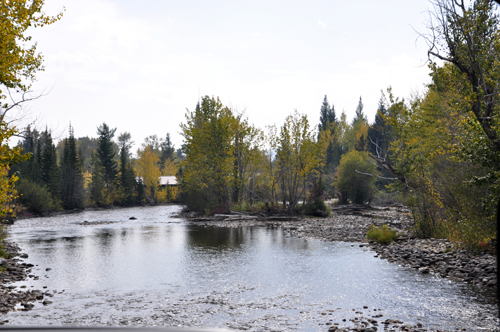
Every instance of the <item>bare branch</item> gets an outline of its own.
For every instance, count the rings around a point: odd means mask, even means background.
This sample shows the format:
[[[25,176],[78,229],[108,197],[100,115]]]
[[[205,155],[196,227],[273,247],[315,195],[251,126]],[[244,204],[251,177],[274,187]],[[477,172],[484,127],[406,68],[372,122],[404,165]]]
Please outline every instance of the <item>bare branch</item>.
[[[389,180],[398,180],[398,178],[394,178],[384,177],[374,174],[367,173],[361,172],[357,170],[355,170],[357,174],[365,175],[378,178],[380,179]]]

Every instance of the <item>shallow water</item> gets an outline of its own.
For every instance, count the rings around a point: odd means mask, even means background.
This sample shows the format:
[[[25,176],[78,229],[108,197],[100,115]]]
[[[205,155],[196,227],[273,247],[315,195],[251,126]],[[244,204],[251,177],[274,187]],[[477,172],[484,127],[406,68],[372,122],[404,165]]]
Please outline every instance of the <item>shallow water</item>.
[[[9,325],[71,325],[190,326],[221,327],[254,331],[327,331],[326,322],[338,322],[342,324],[362,312],[364,317],[382,314],[383,318],[399,319],[409,323],[421,322],[426,328],[444,329],[493,330],[498,326],[495,301],[492,293],[465,284],[452,282],[389,263],[374,257],[374,253],[353,243],[334,243],[286,237],[281,230],[262,227],[220,228],[195,226],[169,215],[179,210],[178,205],[101,211],[87,211],[82,213],[17,221],[9,230],[9,240],[15,241],[30,257],[24,261],[37,265],[32,272],[41,279],[16,283],[36,290],[46,286],[55,295],[47,307],[38,302],[32,311],[7,313]]]

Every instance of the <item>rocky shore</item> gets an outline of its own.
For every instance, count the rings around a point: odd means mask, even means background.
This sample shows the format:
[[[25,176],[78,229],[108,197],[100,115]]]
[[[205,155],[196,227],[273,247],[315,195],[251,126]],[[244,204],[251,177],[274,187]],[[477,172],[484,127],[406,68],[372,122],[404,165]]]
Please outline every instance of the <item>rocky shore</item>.
[[[32,309],[37,301],[44,305],[52,303],[45,298],[53,296],[47,291],[29,289],[25,286],[14,286],[9,284],[30,278],[36,279],[40,278],[30,273],[35,265],[23,262],[22,259],[27,259],[29,255],[20,253],[19,247],[13,243],[4,242],[4,250],[12,255],[12,258],[0,258],[0,313],[4,314],[10,311],[17,310],[27,311]],[[9,321],[0,319],[0,325],[4,324]]]

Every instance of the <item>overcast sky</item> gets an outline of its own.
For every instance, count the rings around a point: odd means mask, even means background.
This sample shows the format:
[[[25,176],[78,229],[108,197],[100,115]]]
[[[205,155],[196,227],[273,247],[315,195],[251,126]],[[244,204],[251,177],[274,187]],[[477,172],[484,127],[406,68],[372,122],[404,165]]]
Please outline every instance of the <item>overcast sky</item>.
[[[47,95],[28,105],[32,118],[37,117],[39,128],[51,127],[61,139],[67,135],[68,123],[72,123],[76,137],[87,136],[96,137],[96,127],[104,121],[118,132],[130,131],[137,148],[146,136],[154,134],[163,137],[169,132],[177,148],[182,142],[179,125],[184,120],[185,110],[194,108],[200,95],[218,96],[224,104],[240,111],[244,110],[251,123],[261,128],[271,124],[281,125],[285,117],[295,110],[307,114],[312,125],[318,124],[320,107],[325,94],[334,106],[338,116],[343,109],[351,120],[361,95],[365,114],[373,121],[382,90],[390,86],[399,97],[408,97],[410,93],[423,90],[429,79],[426,61],[426,45],[417,32],[425,32],[430,5],[427,0],[402,1],[396,0],[258,1],[84,0],[46,0],[45,12],[56,15],[65,6],[66,11],[62,20],[48,27],[33,30],[32,34],[45,58],[45,71],[38,74],[38,80],[33,86],[34,95],[43,92]]]

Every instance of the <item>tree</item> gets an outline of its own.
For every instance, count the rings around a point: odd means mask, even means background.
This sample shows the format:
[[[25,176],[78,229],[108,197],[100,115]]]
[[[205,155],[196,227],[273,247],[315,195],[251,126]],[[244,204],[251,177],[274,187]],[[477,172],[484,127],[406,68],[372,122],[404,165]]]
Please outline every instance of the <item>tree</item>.
[[[186,123],[181,124],[181,128],[184,138],[183,151],[186,159],[181,162],[182,177],[181,187],[186,203],[191,210],[210,213],[217,212],[226,212],[230,210],[231,202],[230,189],[233,177],[234,156],[232,124],[234,120],[231,110],[223,105],[218,98],[204,96],[194,111],[186,111]]]
[[[14,186],[18,178],[15,174],[9,176],[8,172],[11,166],[21,162],[29,158],[30,154],[22,154],[22,148],[18,146],[11,148],[8,143],[10,138],[18,132],[15,129],[9,128],[5,122],[0,122],[0,221],[2,221],[8,217],[12,216],[14,212],[13,202],[17,196],[17,192]]]
[[[309,123],[307,117],[296,112],[286,118],[284,124],[281,128],[277,143],[276,160],[279,169],[281,181],[281,188],[283,205],[288,207],[288,212],[294,215],[298,203],[305,198],[306,190],[309,182],[313,174],[318,171],[321,166],[319,144],[314,140],[313,135],[309,128]]]
[[[366,117],[363,112],[364,105],[363,104],[361,96],[360,98],[356,109],[355,116],[353,122],[353,124],[362,123],[367,123],[367,121]]]
[[[115,182],[118,172],[118,166],[115,157],[116,154],[112,140],[116,131],[116,128],[112,129],[105,123],[104,123],[98,127],[97,132],[99,136],[98,141],[97,155],[99,162],[102,167],[103,171],[103,180],[106,187],[111,186]]]
[[[167,133],[165,139],[160,144],[160,156],[159,160],[160,166],[160,170],[163,174],[167,164],[170,167],[173,162],[175,158],[175,147],[172,143],[171,140],[170,135],[171,134]],[[170,169],[167,171],[171,173],[171,170]]]
[[[384,159],[389,160],[390,144],[393,139],[391,128],[386,119],[389,115],[384,100],[384,96],[382,96],[379,102],[377,113],[376,113],[374,122],[368,129],[367,151],[372,155],[381,157]],[[378,167],[377,169],[382,175],[377,182],[378,189],[383,189],[390,184],[391,173],[382,167]]]
[[[321,143],[324,155],[325,161],[324,165],[325,169],[325,173],[329,173],[333,171],[333,168],[337,166],[340,158],[339,152],[340,152],[336,141],[335,132],[337,121],[333,104],[330,106],[327,99],[327,96],[325,95],[320,111],[320,123],[318,126],[318,139]]]
[[[63,155],[61,159],[61,199],[65,209],[79,209],[83,208],[85,203],[83,171],[82,153],[78,153],[73,129],[70,124],[69,131],[69,137],[64,140],[64,146]]]
[[[109,197],[109,190],[106,186],[104,179],[104,169],[100,162],[100,161],[95,150],[91,155],[90,163],[91,167],[91,172],[90,195],[90,201],[99,206],[107,206],[111,204]]]
[[[370,126],[368,130],[368,149],[372,154],[377,155],[387,155],[389,151],[390,142],[392,141],[391,130],[390,126],[385,119],[388,115],[388,111],[386,108],[383,95],[380,100],[375,118],[373,125]]]
[[[119,135],[118,139],[120,151],[120,186],[122,199],[121,200],[122,205],[130,205],[137,202],[137,187],[136,176],[130,161],[130,150],[132,146],[131,135],[129,132],[124,132]]]
[[[24,99],[24,93],[22,100],[11,104],[2,102],[6,97],[6,90],[13,89],[19,92],[27,92],[30,86],[30,82],[34,80],[36,72],[43,69],[42,63],[43,58],[40,54],[36,54],[36,43],[31,46],[27,44],[32,37],[24,35],[29,27],[39,27],[53,23],[61,18],[62,14],[53,17],[47,16],[41,12],[44,0],[23,1],[19,0],[1,1],[0,6],[0,126],[0,219],[13,212],[11,204],[16,197],[16,191],[13,184],[18,180],[16,175],[9,176],[8,172],[11,166],[29,158],[31,154],[21,154],[22,148],[18,146],[11,149],[8,144],[9,139],[18,132],[15,127],[10,127],[5,121],[6,113],[13,108],[30,99]]]
[[[35,75],[37,71],[43,70],[43,56],[36,53],[36,43],[29,45],[32,37],[25,34],[29,27],[40,27],[54,23],[62,17],[62,12],[53,17],[45,15],[42,10],[45,0],[34,0],[30,1],[22,0],[12,0],[0,2],[0,29],[1,33],[0,44],[0,88],[0,99],[5,99],[5,90],[10,88],[25,92],[29,90],[31,81],[35,80]],[[0,120],[3,121],[5,112],[13,106],[6,103],[0,105],[3,110],[2,115]]]
[[[152,203],[155,201],[156,192],[158,188],[159,184],[159,178],[161,174],[158,164],[159,157],[153,150],[152,146],[148,146],[143,149],[139,149],[137,152],[138,158],[135,164],[135,168],[137,175],[141,178],[146,190],[146,195]]]
[[[471,110],[488,138],[496,150],[500,152],[500,135],[497,129],[498,106],[500,94],[500,87],[498,83],[500,79],[500,38],[498,34],[500,21],[499,16],[495,11],[494,2],[490,0],[474,0],[469,7],[464,1],[433,0],[434,7],[433,20],[429,27],[431,35],[425,37],[429,44],[429,59],[437,58],[450,63],[457,67],[465,76],[470,88],[468,96],[471,101]],[[437,65],[432,63],[433,72],[437,70]]]
[[[325,95],[320,111],[320,123],[318,126],[318,133],[327,129],[328,128],[330,128],[329,124],[334,124],[336,121],[336,117],[334,107],[332,103],[331,107],[328,102],[327,96]]]
[[[120,200],[117,185],[118,165],[115,159],[115,144],[112,140],[117,128],[111,129],[105,122],[96,129],[99,136],[97,140],[97,149],[93,151],[90,161],[92,178],[90,194],[91,201],[98,206],[108,206]]]
[[[496,153],[489,152],[485,155],[493,156],[500,152],[500,139],[498,101],[500,96],[499,91],[500,71],[499,52],[500,48],[499,37],[499,16],[495,10],[493,1],[487,0],[475,0],[467,7],[463,1],[435,0],[434,20],[430,27],[431,34],[427,39],[429,43],[429,55],[453,64],[465,77],[470,87],[470,93],[467,95],[472,105],[470,109],[488,141],[487,146]],[[500,173],[497,169],[488,175],[497,192],[496,225],[496,242],[497,262],[500,261],[500,193]],[[500,270],[497,265],[497,279],[500,279]],[[500,287],[496,296],[500,304]],[[489,164],[494,163],[494,158],[489,161],[482,160]],[[438,67],[434,64],[433,68]]]
[[[335,183],[336,188],[338,189],[341,203],[345,204],[349,198],[353,203],[360,204],[370,201],[373,196],[375,179],[372,175],[375,174],[376,166],[369,162],[367,153],[354,150],[342,156],[337,173],[337,179]]]
[[[53,198],[59,200],[61,194],[60,187],[60,170],[57,158],[56,150],[52,140],[52,136],[50,132],[46,129],[41,135],[39,142],[39,147],[41,155],[41,163],[42,181],[47,187]]]

